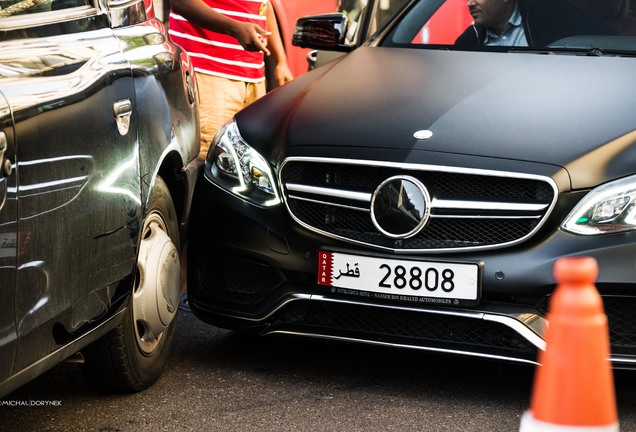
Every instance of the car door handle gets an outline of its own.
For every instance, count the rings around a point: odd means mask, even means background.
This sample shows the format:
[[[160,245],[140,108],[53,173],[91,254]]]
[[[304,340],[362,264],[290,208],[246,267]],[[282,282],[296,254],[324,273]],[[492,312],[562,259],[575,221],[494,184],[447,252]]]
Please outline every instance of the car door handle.
[[[127,134],[130,126],[130,120],[132,112],[132,104],[129,98],[116,101],[113,105],[113,112],[115,116],[116,121],[119,133],[123,136]]]
[[[0,132],[0,177],[9,177],[12,173],[12,164],[10,160],[4,158],[4,154],[8,147],[8,143],[5,132]]]

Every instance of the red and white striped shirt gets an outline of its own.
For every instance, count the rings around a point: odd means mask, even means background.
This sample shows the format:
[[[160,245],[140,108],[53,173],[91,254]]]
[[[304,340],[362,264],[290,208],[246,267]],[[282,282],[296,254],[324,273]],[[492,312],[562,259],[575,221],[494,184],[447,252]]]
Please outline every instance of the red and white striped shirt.
[[[248,82],[259,82],[265,79],[264,53],[246,51],[235,38],[228,35],[214,32],[207,30],[190,23],[183,17],[171,11],[169,25],[169,33],[173,41],[183,47],[190,56],[197,72]],[[266,11],[268,0],[203,0],[214,10],[230,18],[241,21],[254,23],[267,30]]]

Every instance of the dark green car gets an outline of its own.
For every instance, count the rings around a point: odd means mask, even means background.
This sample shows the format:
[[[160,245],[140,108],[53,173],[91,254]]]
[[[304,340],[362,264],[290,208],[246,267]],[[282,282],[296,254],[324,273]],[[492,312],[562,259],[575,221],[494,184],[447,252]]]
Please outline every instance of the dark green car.
[[[193,71],[187,54],[171,42],[163,25],[155,19],[151,1],[34,0],[0,0],[0,298],[0,397],[71,356],[81,356],[88,381],[102,390],[135,391],[147,387],[159,377],[170,351],[180,290],[180,249],[185,240],[192,191],[200,164],[195,160],[198,152],[198,103]]]

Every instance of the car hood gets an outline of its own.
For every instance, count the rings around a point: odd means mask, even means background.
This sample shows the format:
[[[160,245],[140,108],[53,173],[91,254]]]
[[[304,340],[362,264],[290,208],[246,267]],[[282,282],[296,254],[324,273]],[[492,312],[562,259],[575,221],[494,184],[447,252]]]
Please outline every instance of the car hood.
[[[636,128],[636,84],[632,74],[636,60],[631,58],[519,53],[493,53],[362,47],[343,58],[300,77],[270,94],[237,115],[240,130],[245,140],[274,161],[291,146],[332,146],[340,148],[391,148],[532,162],[563,167],[569,172],[573,188],[585,188],[632,173],[636,156],[636,137],[632,133]],[[424,129],[432,133],[429,139],[416,139],[413,134]]]

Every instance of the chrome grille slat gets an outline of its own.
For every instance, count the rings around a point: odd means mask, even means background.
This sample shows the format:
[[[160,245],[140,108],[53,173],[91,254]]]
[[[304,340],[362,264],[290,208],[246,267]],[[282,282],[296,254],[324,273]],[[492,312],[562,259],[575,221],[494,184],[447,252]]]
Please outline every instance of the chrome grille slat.
[[[295,184],[293,183],[289,183],[285,185],[287,190],[298,192],[303,192],[323,196],[332,196],[359,201],[368,202],[370,203],[372,194],[337,189]]]
[[[435,209],[457,209],[480,210],[509,211],[522,211],[535,212],[544,210],[549,205],[541,204],[511,203],[509,202],[487,202],[481,201],[455,200],[433,199],[432,204]]]
[[[289,195],[289,199],[295,199],[314,203],[339,207],[346,208],[354,210],[361,211],[368,213],[371,211],[368,207],[364,208],[354,206],[341,204],[322,200],[312,199],[295,195]]]
[[[374,162],[368,161],[307,158],[288,158],[283,164],[279,173],[286,205],[293,218],[308,229],[349,242],[398,252],[437,251],[450,251],[491,248],[514,244],[525,240],[538,230],[548,216],[556,201],[557,189],[551,178],[513,173],[452,167]],[[373,224],[369,215],[372,197],[375,190],[385,179],[396,175],[409,175],[421,181],[432,195],[431,216],[425,228],[415,236],[397,243],[381,234]]]
[[[532,219],[536,220],[542,218],[539,216],[493,216],[471,215],[455,215],[445,214],[437,214],[431,215],[431,218],[457,219]]]

